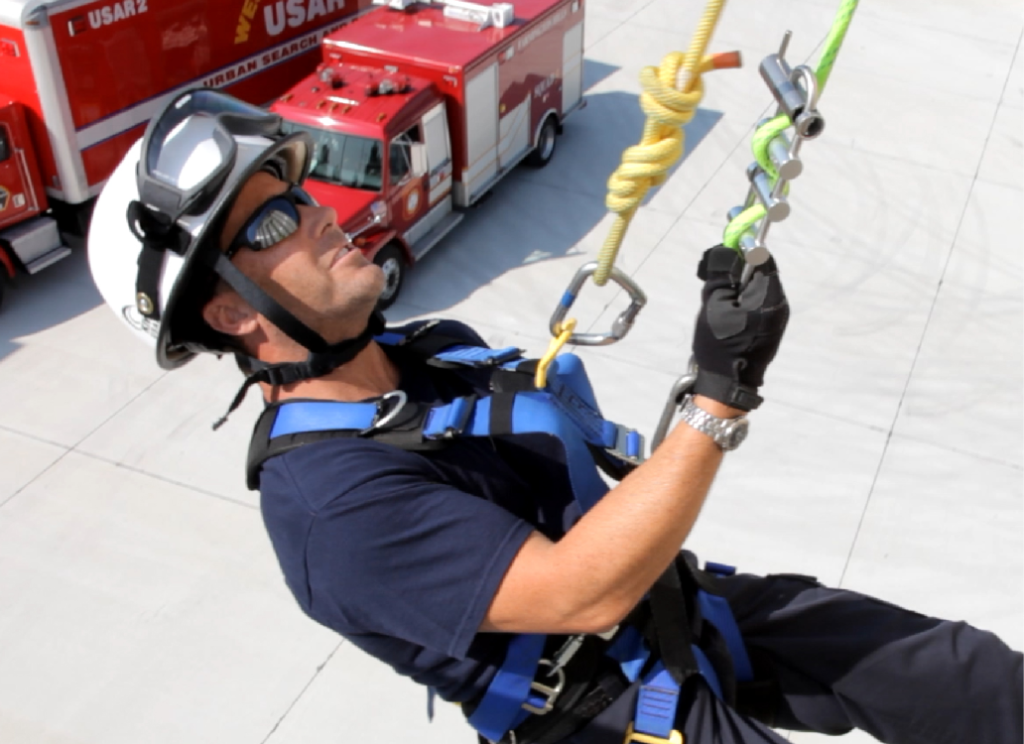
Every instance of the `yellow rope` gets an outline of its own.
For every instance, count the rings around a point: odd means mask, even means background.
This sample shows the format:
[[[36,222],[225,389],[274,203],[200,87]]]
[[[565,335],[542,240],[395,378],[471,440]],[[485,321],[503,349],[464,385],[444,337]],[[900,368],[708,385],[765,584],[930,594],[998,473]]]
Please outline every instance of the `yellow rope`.
[[[546,353],[538,362],[535,373],[535,385],[538,390],[542,389],[546,386],[548,368],[560,350],[567,342],[574,332],[577,320],[570,317],[558,325],[557,329],[558,333],[552,340]]]
[[[598,257],[599,266],[593,277],[595,284],[602,286],[606,283],[629,224],[650,188],[663,183],[670,169],[683,154],[685,141],[682,127],[691,120],[703,96],[702,74],[712,70],[740,66],[739,52],[705,56],[706,49],[726,0],[708,0],[702,19],[695,30],[687,53],[673,52],[664,57],[659,67],[644,67],[640,77],[643,90],[640,97],[640,105],[647,118],[640,144],[624,150],[621,164],[609,179],[606,206],[616,217]]]

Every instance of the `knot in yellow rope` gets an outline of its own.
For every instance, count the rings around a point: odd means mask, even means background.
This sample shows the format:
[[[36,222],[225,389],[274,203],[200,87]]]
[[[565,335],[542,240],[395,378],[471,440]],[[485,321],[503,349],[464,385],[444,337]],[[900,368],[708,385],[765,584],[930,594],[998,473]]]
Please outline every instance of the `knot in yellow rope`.
[[[651,187],[659,186],[664,182],[670,169],[683,156],[685,137],[682,127],[692,119],[704,94],[702,74],[715,69],[740,66],[740,58],[737,52],[704,56],[697,61],[688,54],[673,52],[664,57],[659,67],[644,67],[640,75],[643,91],[640,96],[640,106],[646,117],[643,135],[639,144],[628,148],[623,153],[621,163],[609,179],[606,207],[617,216],[598,257],[599,267],[594,276],[594,282],[601,287],[605,284],[630,221]]]

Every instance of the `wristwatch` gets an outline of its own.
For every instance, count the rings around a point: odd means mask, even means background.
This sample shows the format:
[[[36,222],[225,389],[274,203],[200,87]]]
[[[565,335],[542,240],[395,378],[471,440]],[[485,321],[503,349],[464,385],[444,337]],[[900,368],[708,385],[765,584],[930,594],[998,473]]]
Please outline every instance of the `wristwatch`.
[[[730,451],[736,449],[747,437],[749,425],[748,418],[744,415],[733,418],[719,418],[705,411],[694,403],[692,395],[686,395],[681,411],[681,419],[693,428],[707,435],[724,451]]]

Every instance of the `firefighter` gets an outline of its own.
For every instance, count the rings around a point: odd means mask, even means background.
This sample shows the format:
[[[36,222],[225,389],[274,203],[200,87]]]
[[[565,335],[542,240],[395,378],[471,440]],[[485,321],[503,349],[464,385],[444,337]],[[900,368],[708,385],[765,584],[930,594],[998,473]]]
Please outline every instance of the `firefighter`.
[[[109,180],[95,210],[90,237],[90,267],[104,299],[137,335],[155,348],[159,365],[174,370],[201,352],[234,354],[247,378],[229,411],[258,383],[268,405],[254,433],[249,470],[285,580],[305,613],[447,700],[459,703],[483,740],[512,743],[646,744],[784,742],[773,727],[839,734],[857,727],[886,742],[1022,744],[1022,657],[989,632],[923,615],[798,575],[753,576],[709,563],[704,569],[679,549],[692,527],[724,454],[742,443],[766,368],[777,352],[789,311],[775,264],[769,261],[740,291],[736,254],[719,247],[704,253],[698,272],[704,284],[693,349],[701,376],[678,424],[648,461],[633,469],[627,452],[592,446],[607,428],[581,368],[557,364],[548,393],[531,390],[532,366],[514,350],[490,350],[465,324],[435,321],[386,330],[375,308],[383,283],[382,271],[351,246],[330,208],[318,206],[300,187],[309,169],[311,141],[303,134],[283,135],[278,117],[210,90],[185,92],[154,119]],[[625,478],[605,494],[594,462]]]

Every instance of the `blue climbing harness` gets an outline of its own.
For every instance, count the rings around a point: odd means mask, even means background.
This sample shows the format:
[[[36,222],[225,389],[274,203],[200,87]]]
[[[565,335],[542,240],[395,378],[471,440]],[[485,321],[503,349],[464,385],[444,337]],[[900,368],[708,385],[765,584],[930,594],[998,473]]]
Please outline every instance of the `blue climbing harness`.
[[[444,405],[426,406],[410,401],[403,391],[394,391],[372,402],[352,403],[317,400],[290,400],[267,407],[256,426],[249,452],[247,479],[250,488],[258,488],[260,469],[268,459],[308,443],[341,437],[371,438],[413,451],[435,450],[461,437],[512,437],[525,434],[549,434],[561,445],[574,498],[584,513],[609,491],[596,466],[618,478],[643,461],[643,438],[638,432],[603,419],[581,360],[571,353],[562,354],[553,361],[544,390],[533,387],[533,362],[523,360],[520,348],[489,349],[431,333],[433,322],[384,333],[374,339],[380,344],[406,347],[436,367],[491,369],[492,395],[459,397]],[[680,738],[673,726],[682,682],[692,674],[699,674],[719,698],[724,694],[715,668],[699,646],[685,642],[674,664],[668,663],[666,644],[660,644],[659,659],[650,664],[650,643],[636,627],[623,626],[604,653],[619,664],[630,684],[640,679],[636,715],[625,742],[670,743]],[[532,715],[545,715],[553,709],[560,690],[536,681],[546,642],[545,635],[523,634],[512,636],[504,662],[467,720],[485,738],[496,743]],[[727,601],[697,585],[695,602],[701,617],[716,629],[727,648],[736,682],[754,678],[746,651]],[[714,576],[730,575],[732,568],[708,563],[705,571]],[[654,606],[657,584],[650,600]]]

